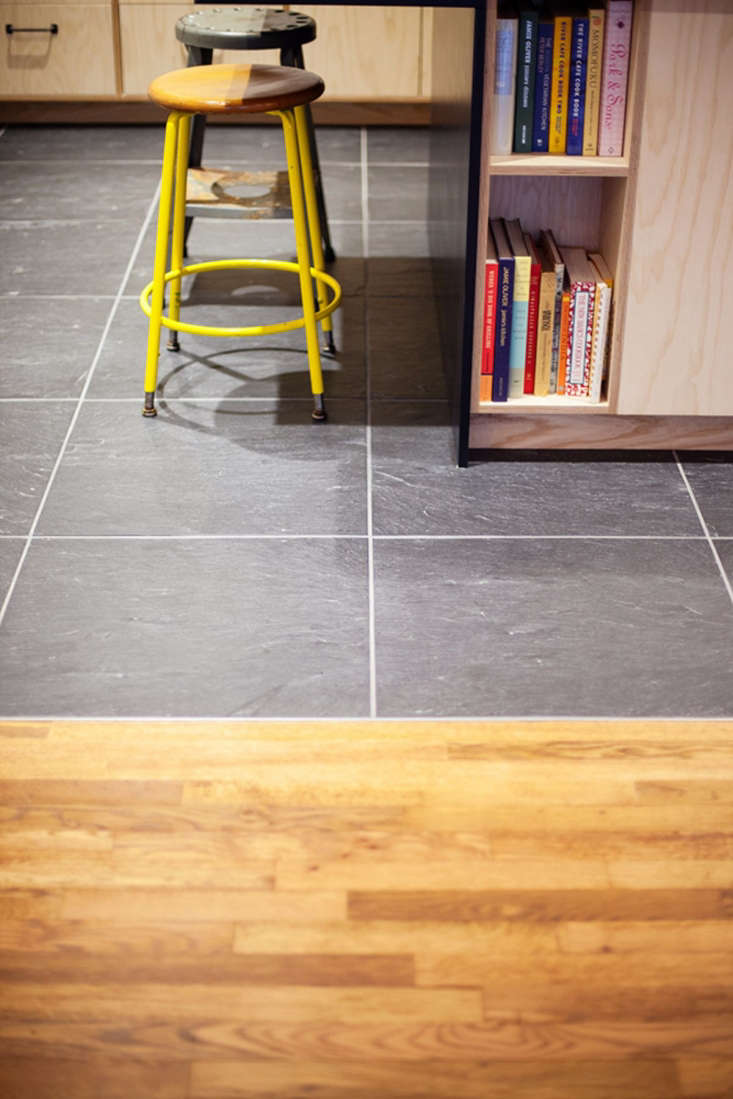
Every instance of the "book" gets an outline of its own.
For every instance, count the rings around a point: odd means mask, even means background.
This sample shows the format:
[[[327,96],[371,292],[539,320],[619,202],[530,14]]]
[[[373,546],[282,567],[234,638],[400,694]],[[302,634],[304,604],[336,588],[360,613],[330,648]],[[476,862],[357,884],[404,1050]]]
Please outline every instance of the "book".
[[[553,234],[550,230],[542,230],[539,237],[538,245],[541,257],[546,257],[548,262],[554,268],[556,281],[555,302],[555,308],[553,320],[553,338],[549,390],[550,395],[557,391],[560,357],[560,347],[561,306],[564,283],[564,263]]]
[[[487,256],[484,266],[484,303],[483,336],[479,393],[479,401],[491,401],[492,395],[495,342],[498,267],[498,260],[493,239],[490,233],[487,245]]]
[[[598,156],[622,156],[623,146],[632,20],[632,0],[608,0],[606,8],[605,31],[599,110],[598,145]]]
[[[524,381],[528,320],[531,261],[523,236],[519,219],[507,219],[504,224],[514,260],[514,273],[509,380],[509,397],[521,397],[524,392]]]
[[[569,319],[570,291],[567,282],[567,275],[565,275],[561,299],[560,323],[558,331],[558,342],[559,350],[557,383],[556,390],[558,394],[564,395],[566,391],[567,358],[569,339]]]
[[[538,23],[533,123],[532,150],[536,152],[547,152],[548,148],[553,48],[554,25],[551,20],[540,19]]]
[[[495,56],[494,87],[491,117],[490,149],[492,154],[508,154],[512,152],[516,90],[516,67],[518,28],[518,19],[514,15],[497,18],[495,41]]]
[[[604,35],[605,8],[591,8],[588,13],[589,23],[585,99],[585,112],[583,134],[583,156],[593,156],[597,154],[598,144],[598,127]]]
[[[609,335],[611,323],[612,307],[613,277],[601,253],[589,253],[588,257],[597,274],[596,297],[596,306],[594,312],[593,339],[589,388],[589,398],[597,403],[601,397],[601,386],[606,373]]]
[[[550,154],[566,154],[567,112],[569,93],[570,48],[571,42],[572,16],[558,15],[554,17],[552,82],[551,87],[548,150]]]
[[[520,10],[518,18],[518,34],[513,152],[518,153],[528,153],[532,151],[535,76],[538,26],[538,16],[535,9]]]
[[[530,259],[530,277],[528,307],[527,334],[524,377],[524,393],[530,395],[535,393],[535,381],[538,321],[541,265],[538,253],[530,234],[524,232],[523,237]]]
[[[561,252],[565,265],[570,287],[568,347],[566,357],[565,394],[569,396],[587,396],[589,391],[594,309],[596,290],[596,272],[582,247],[562,247]]]
[[[507,401],[509,393],[509,378],[514,278],[514,258],[511,251],[502,219],[490,219],[490,229],[498,260],[497,295],[493,380],[492,385],[492,401]]]
[[[557,281],[553,259],[539,242],[536,249],[541,268],[539,284],[538,313],[535,364],[534,393],[537,397],[550,395],[550,386],[557,289]]]
[[[585,91],[587,70],[589,19],[585,16],[573,17],[572,23],[569,88],[566,151],[567,155],[582,155],[585,105]]]

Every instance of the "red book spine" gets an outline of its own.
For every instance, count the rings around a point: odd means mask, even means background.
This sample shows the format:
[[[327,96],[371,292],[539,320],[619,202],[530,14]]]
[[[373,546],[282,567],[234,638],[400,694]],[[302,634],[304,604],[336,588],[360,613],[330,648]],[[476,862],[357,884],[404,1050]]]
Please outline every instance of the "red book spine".
[[[481,366],[481,383],[479,400],[491,400],[491,392],[495,346],[496,302],[498,271],[498,262],[491,259],[485,262],[485,281],[483,335]]]
[[[524,394],[534,394],[537,341],[537,329],[539,310],[539,299],[541,272],[541,265],[538,259],[534,259],[531,265],[528,310],[528,321],[524,381]]]

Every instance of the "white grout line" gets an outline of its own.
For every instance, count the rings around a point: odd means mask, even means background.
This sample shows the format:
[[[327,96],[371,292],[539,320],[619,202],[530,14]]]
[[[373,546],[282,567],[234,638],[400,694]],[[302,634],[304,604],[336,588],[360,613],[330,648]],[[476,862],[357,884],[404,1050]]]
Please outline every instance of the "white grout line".
[[[44,491],[28,533],[23,551],[14,573],[4,600],[0,609],[0,626],[1,626],[26,558],[44,507],[80,413],[82,405],[101,355],[104,344],[116,313],[123,289],[132,270],[149,224],[158,204],[160,188],[159,184],[148,210],[120,284],[119,290],[112,305],[84,385]]]
[[[119,542],[126,541],[167,542],[210,541],[275,541],[288,542],[294,540],[362,540],[367,538],[367,534],[317,534],[313,533],[265,534],[232,533],[210,534],[199,534],[193,533],[164,535],[148,534],[106,534],[68,535],[35,535],[34,542]],[[18,536],[2,536],[10,538]]]
[[[605,535],[594,534],[562,535],[543,534],[537,535],[507,534],[452,535],[410,534],[386,535],[372,534],[369,522],[372,507],[368,507],[368,533],[322,534],[309,532],[301,533],[182,533],[161,535],[149,534],[60,534],[34,535],[34,541],[113,541],[148,540],[152,541],[233,540],[278,540],[311,539],[318,540],[341,539],[381,541],[421,541],[425,542],[446,541],[460,542],[563,541],[674,541],[707,542],[706,536]],[[28,535],[0,534],[0,541],[24,541]],[[721,538],[716,541],[733,540]]]
[[[370,718],[375,718],[377,714],[376,637],[374,546],[373,526],[372,473],[371,371],[370,373],[368,296],[364,293],[363,300],[365,331],[366,373],[366,418],[367,524],[368,594],[369,666],[369,700]],[[369,198],[368,177],[368,140],[366,127],[362,127],[360,136],[361,144],[361,200],[362,222],[362,247],[364,262],[369,259],[369,226],[368,203]]]
[[[714,542],[691,485],[682,465],[677,451],[672,451],[681,477],[687,489],[709,547],[719,571],[725,587],[731,601],[733,604],[733,587],[723,565]]]

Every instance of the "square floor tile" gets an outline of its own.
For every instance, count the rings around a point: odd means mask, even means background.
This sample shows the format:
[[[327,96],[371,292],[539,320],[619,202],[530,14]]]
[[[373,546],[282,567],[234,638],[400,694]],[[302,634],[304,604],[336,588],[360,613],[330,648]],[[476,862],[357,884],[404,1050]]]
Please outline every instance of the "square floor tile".
[[[412,163],[426,165],[429,161],[431,136],[429,127],[370,127],[367,132],[367,161],[370,166],[377,164]]]
[[[122,125],[106,126],[90,125],[8,126],[0,138],[0,161],[31,161],[48,160],[78,162],[148,160],[159,164],[162,160],[164,124],[154,125]]]
[[[0,293],[11,295],[55,294],[114,295],[118,292],[143,221],[142,215],[119,222],[112,221],[75,219],[63,220],[0,220],[0,249],[4,258],[0,273]]]
[[[159,363],[159,392],[169,398],[187,396],[307,398],[310,393],[305,335],[303,328],[264,336],[225,338],[181,333],[179,352],[166,351],[167,331],[163,330]],[[120,301],[90,386],[90,397],[142,397],[148,322],[134,298]],[[365,329],[363,304],[355,298],[345,298],[333,316],[336,355],[322,353],[321,360],[326,397],[365,397]],[[225,327],[268,324],[290,320],[300,315],[299,305],[246,305],[246,298],[225,305],[183,302],[181,317],[185,322]]]
[[[682,465],[710,533],[714,537],[733,537],[733,454],[725,452],[689,452],[680,454]]]
[[[368,167],[368,207],[370,219],[386,221],[406,221],[424,222],[428,212],[428,166],[395,165],[389,166]]]
[[[330,419],[326,424],[311,423],[311,402],[201,402],[191,401],[160,402],[158,418],[146,420],[135,402],[90,402],[82,409],[42,515],[38,533],[50,535],[146,535],[235,534],[362,535],[366,533],[366,448],[363,404],[336,400],[328,404]]]
[[[33,296],[0,298],[0,344],[3,349],[3,361],[0,373],[0,397],[77,397],[81,392],[87,373],[93,362],[112,304],[112,299],[74,298],[40,298]]]
[[[0,218],[18,220],[62,219],[67,218],[102,219],[113,222],[133,216],[142,220],[154,195],[160,173],[156,165],[118,163],[114,164],[48,161],[35,164],[5,162],[0,178]]]
[[[5,716],[271,716],[275,717],[322,716],[354,717],[368,714],[368,639],[366,542],[351,539],[293,540],[95,541],[43,541],[33,544],[4,622],[0,668],[3,689],[0,707]]]
[[[379,540],[375,543],[377,708],[379,716],[429,715],[434,716],[733,716],[733,608],[707,543],[692,540],[492,540]]]
[[[367,354],[372,397],[377,398],[446,398],[447,390],[441,349],[439,319],[435,302],[405,296],[387,299],[373,298],[367,299]]]
[[[671,455],[657,452],[493,452],[487,460],[459,470],[455,465],[454,438],[448,407],[442,404],[392,403],[384,401],[372,405],[373,508],[375,533],[421,535],[463,534],[468,535],[681,536],[702,537],[703,533],[684,482]]]
[[[2,443],[0,450],[0,534],[25,535],[30,529],[76,406],[74,402],[18,401],[0,402],[0,436]]]

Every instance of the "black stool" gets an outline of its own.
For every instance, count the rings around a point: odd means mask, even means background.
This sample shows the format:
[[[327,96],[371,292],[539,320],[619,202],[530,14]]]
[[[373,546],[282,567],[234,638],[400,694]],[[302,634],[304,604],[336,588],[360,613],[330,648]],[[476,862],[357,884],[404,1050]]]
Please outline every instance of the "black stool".
[[[175,35],[187,48],[188,66],[211,65],[214,49],[245,50],[280,49],[280,65],[305,69],[302,46],[316,38],[316,22],[307,15],[278,8],[228,6],[224,8],[212,7],[185,15],[176,22]],[[312,116],[309,105],[305,108],[325,262],[332,262],[335,258],[328,223]],[[201,169],[206,116],[200,113],[193,119],[188,166],[194,169]],[[194,217],[187,215],[185,233],[186,240]]]

